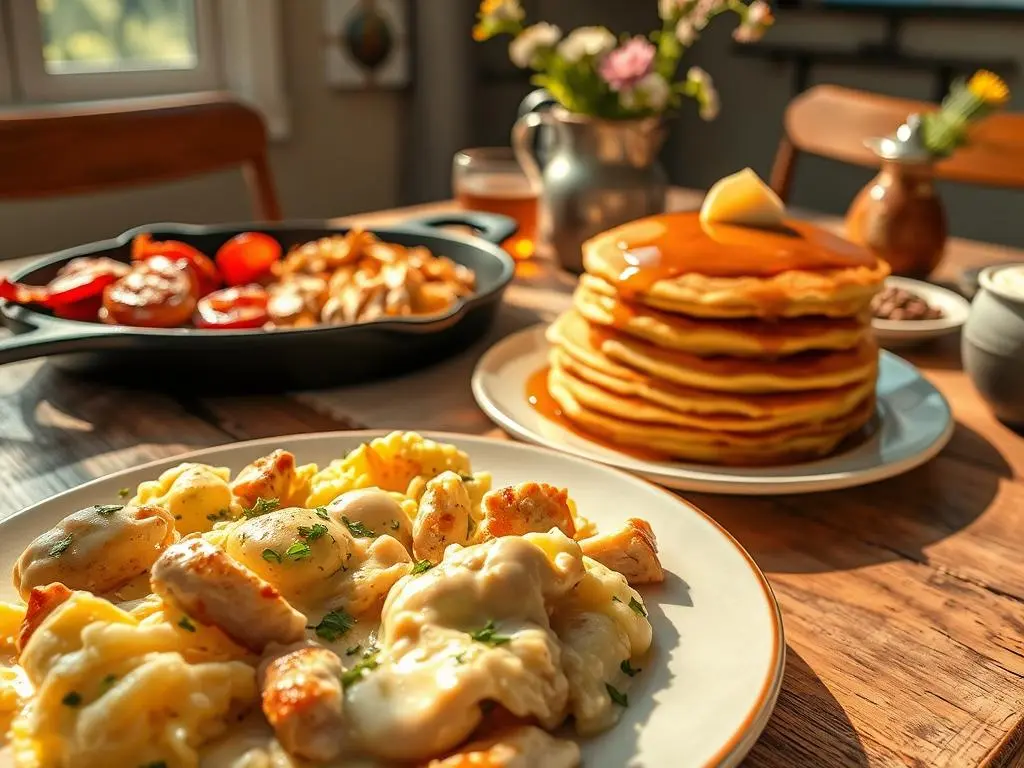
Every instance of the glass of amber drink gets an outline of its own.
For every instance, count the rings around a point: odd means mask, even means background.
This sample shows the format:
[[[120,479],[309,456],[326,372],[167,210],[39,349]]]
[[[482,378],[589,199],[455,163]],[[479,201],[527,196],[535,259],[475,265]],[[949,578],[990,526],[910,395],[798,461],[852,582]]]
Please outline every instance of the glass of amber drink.
[[[529,179],[516,160],[512,149],[507,147],[488,147],[462,150],[455,155],[453,163],[453,190],[457,203],[464,209],[502,214],[514,218],[519,224],[518,232],[501,245],[517,260],[530,259],[535,253],[539,191]]]

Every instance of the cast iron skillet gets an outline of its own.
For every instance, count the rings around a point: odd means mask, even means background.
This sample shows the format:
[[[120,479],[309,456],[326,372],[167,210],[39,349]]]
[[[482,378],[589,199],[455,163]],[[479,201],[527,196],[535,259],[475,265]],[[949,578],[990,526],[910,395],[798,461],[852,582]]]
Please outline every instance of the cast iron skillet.
[[[273,391],[342,385],[402,373],[456,354],[485,333],[494,319],[502,294],[514,275],[514,262],[497,244],[516,232],[515,221],[507,217],[475,212],[458,212],[409,220],[397,226],[370,230],[383,240],[409,246],[424,246],[475,271],[477,291],[443,314],[377,320],[358,324],[268,331],[254,330],[148,329],[74,321],[54,317],[46,311],[0,301],[0,319],[17,334],[0,340],[0,364],[46,355],[57,355],[54,362],[62,368],[129,386],[190,391],[195,393]],[[323,222],[294,222],[277,224],[239,224],[204,226],[161,224],[135,228],[114,239],[76,247],[47,257],[11,276],[14,280],[45,285],[67,261],[79,256],[104,256],[130,262],[130,243],[135,235],[147,231],[157,240],[180,239],[210,255],[240,231],[267,232],[281,243],[283,250],[317,238],[349,231]],[[448,225],[470,227],[478,236],[467,236],[439,229]]]

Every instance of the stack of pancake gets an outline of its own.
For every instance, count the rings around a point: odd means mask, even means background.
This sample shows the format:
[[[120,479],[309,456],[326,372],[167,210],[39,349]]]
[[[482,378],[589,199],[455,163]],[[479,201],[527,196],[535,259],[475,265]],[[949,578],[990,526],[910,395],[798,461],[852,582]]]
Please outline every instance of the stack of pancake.
[[[548,389],[564,415],[581,429],[623,447],[642,448],[668,457],[715,464],[762,465],[798,461],[826,455],[868,422],[873,413],[879,353],[870,329],[870,303],[889,271],[887,265],[863,249],[808,223],[787,220],[780,226],[769,228],[703,223],[694,211],[639,220],[597,236],[584,246],[585,270],[574,296],[574,307],[552,324]]]

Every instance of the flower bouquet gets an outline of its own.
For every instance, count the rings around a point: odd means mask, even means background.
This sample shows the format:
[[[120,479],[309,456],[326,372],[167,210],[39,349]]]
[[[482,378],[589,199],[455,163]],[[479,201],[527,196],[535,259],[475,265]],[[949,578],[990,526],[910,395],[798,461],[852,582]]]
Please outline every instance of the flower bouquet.
[[[696,100],[701,117],[709,121],[717,115],[720,104],[710,76],[698,67],[691,67],[680,78],[681,58],[713,18],[729,11],[740,18],[732,37],[741,42],[757,41],[774,21],[766,0],[754,0],[749,5],[741,0],[660,0],[659,13],[663,26],[647,35],[617,37],[602,26],[579,27],[564,36],[557,26],[543,22],[524,27],[525,12],[518,0],[482,0],[473,34],[479,42],[505,33],[513,37],[508,47],[511,60],[519,67],[536,71],[532,82],[544,88],[569,112],[612,120],[634,119],[660,115],[679,106],[684,96]]]
[[[947,157],[966,141],[967,129],[970,124],[1005,106],[1009,98],[1009,89],[1000,77],[989,71],[980,70],[967,81],[959,81],[953,85],[938,111],[925,114],[922,118],[922,137],[924,146],[936,157]]]

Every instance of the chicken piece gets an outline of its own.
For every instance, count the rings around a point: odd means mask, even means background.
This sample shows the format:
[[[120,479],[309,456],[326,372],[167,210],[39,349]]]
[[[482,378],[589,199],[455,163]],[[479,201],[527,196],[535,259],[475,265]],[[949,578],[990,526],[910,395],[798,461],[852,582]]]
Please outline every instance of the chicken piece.
[[[202,623],[217,626],[234,641],[255,652],[261,652],[271,641],[285,644],[301,640],[305,635],[306,618],[286,601],[275,588],[216,546],[199,537],[182,541],[168,548],[153,565],[151,583],[153,591],[166,601],[174,604]]]
[[[459,474],[452,471],[446,471],[428,481],[420,498],[418,512],[413,524],[412,549],[414,557],[418,560],[427,560],[435,564],[441,561],[445,550],[451,543],[468,544],[473,533],[474,523],[470,496]]]
[[[584,554],[608,568],[619,573],[625,577],[630,585],[656,583],[664,581],[664,573],[657,555],[657,542],[650,525],[642,519],[629,518],[624,527],[613,533],[596,535],[579,541]]]
[[[514,486],[507,486],[488,493],[482,498],[483,518],[477,539],[481,541],[502,536],[521,535],[532,532],[545,533],[556,527],[572,539],[576,531],[567,491],[544,483],[527,482]]]
[[[345,234],[322,238],[305,243],[289,251],[283,260],[274,265],[273,272],[278,277],[300,274],[319,275],[332,271],[342,266],[358,262],[364,254],[367,247],[375,241],[375,236],[362,230],[354,229]]]
[[[426,768],[575,768],[581,764],[580,750],[575,742],[557,738],[536,726],[524,725],[498,733],[492,737],[466,744],[459,751],[444,758],[431,761]]]
[[[268,288],[268,300],[267,311],[271,321],[276,327],[303,327],[318,324],[321,309],[327,297],[327,282],[323,277],[312,275],[296,274],[285,280],[271,284]]]
[[[27,600],[33,588],[59,582],[73,589],[85,590],[99,594],[117,589],[147,571],[163,550],[179,538],[173,517],[162,507],[143,504],[97,505],[75,512],[35,539],[20,556],[13,569],[13,582],[23,599]]]
[[[23,650],[31,637],[45,619],[59,606],[71,597],[72,591],[63,584],[59,583],[53,583],[43,587],[36,587],[32,589],[28,599],[26,613],[17,640],[17,649],[19,653]]]
[[[291,499],[296,478],[296,464],[294,455],[281,449],[277,449],[267,456],[261,457],[242,469],[231,484],[231,490],[239,503],[248,508],[252,508],[260,497],[265,500],[277,499],[281,506],[292,506],[302,500]]]
[[[262,675],[262,709],[278,740],[287,752],[298,757],[316,761],[333,761],[341,751],[345,732],[343,718],[343,690],[341,678],[344,671],[341,661],[335,653],[324,647],[310,645],[277,657],[265,665]]]
[[[362,524],[372,537],[388,535],[398,540],[407,551],[412,551],[412,524],[402,507],[393,495],[378,488],[366,488],[345,492],[329,504],[326,509],[332,518],[345,525]]]
[[[377,274],[372,275],[361,267],[352,279],[340,284],[325,303],[321,315],[322,321],[333,324],[363,322],[383,317],[408,315],[413,313],[418,300],[420,279],[418,273],[410,270],[406,264],[396,263],[382,265]]]

